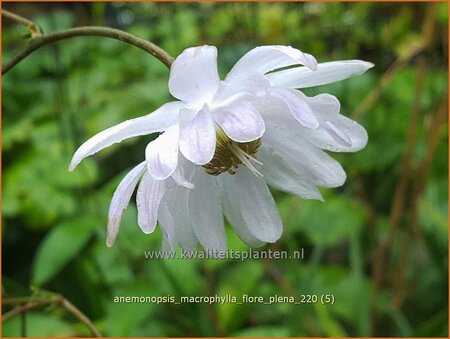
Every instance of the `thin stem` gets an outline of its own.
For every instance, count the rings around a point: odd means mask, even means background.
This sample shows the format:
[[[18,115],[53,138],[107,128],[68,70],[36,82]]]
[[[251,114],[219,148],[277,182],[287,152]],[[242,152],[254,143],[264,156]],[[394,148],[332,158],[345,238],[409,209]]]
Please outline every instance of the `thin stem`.
[[[25,313],[35,308],[54,304],[56,300],[41,300],[37,301],[34,301],[18,306],[10,311],[3,314],[2,317],[2,321],[5,321],[11,318],[20,314]]]
[[[33,37],[42,36],[43,32],[39,25],[28,19],[16,14],[3,9],[2,8],[1,12],[4,17],[26,26],[30,32],[32,36]]]
[[[29,55],[40,48],[48,44],[71,38],[83,36],[98,36],[107,37],[127,43],[139,48],[151,54],[161,61],[169,68],[173,62],[173,58],[164,50],[153,43],[121,30],[105,27],[86,26],[84,27],[74,28],[59,32],[47,35],[35,37],[28,46],[27,46],[11,59],[7,64],[2,67],[2,76],[10,70]]]
[[[448,97],[444,95],[436,112],[432,114],[432,119],[428,129],[426,138],[427,144],[427,151],[417,171],[416,188],[414,192],[413,200],[417,200],[423,192],[425,188],[427,177],[434,159],[441,139],[444,134],[445,123],[448,110]]]
[[[422,27],[422,35],[424,43],[424,53],[420,55],[417,64],[417,77],[413,103],[409,123],[405,140],[405,151],[400,163],[399,167],[401,175],[395,188],[394,195],[392,200],[388,232],[386,239],[380,242],[375,250],[375,255],[372,263],[373,273],[372,281],[373,283],[372,292],[371,315],[372,329],[376,328],[376,300],[380,289],[384,281],[385,273],[389,264],[389,254],[400,224],[406,215],[407,203],[410,203],[411,199],[409,193],[412,188],[413,181],[411,180],[414,167],[414,159],[413,154],[417,143],[418,135],[418,128],[420,120],[420,104],[424,90],[427,66],[428,62],[426,52],[430,47],[433,40],[434,28],[436,13],[436,6],[428,6]],[[407,212],[411,215],[417,215],[416,206],[410,206],[415,208]],[[404,291],[401,296],[394,296],[394,300],[401,301],[404,299]],[[398,292],[401,290],[397,288],[394,292]],[[397,282],[398,285],[403,284],[403,282]]]
[[[17,304],[26,303],[32,301],[37,302],[35,301],[49,300],[47,299],[39,298],[21,297],[6,297],[2,299],[2,305],[13,305]]]
[[[75,306],[65,298],[61,295],[51,295],[47,298],[43,297],[33,297],[35,296],[28,297],[6,298],[1,302],[4,304],[18,304],[18,306],[7,312],[2,315],[2,321],[5,321],[15,316],[23,314],[35,308],[52,305],[59,306],[63,308],[70,313],[81,322],[86,325],[86,326],[94,337],[102,337],[101,333],[98,331],[90,319],[85,315]]]
[[[70,302],[67,299],[63,298],[61,300],[61,306],[68,311],[88,327],[92,334],[96,337],[102,337],[101,333],[99,332],[89,318],[85,315],[77,308]]]
[[[409,64],[412,59],[423,51],[425,47],[423,44],[419,44],[415,45],[411,45],[408,51],[397,58],[390,66],[386,72],[382,75],[381,79],[375,87],[366,97],[351,115],[353,119],[357,120],[361,120],[364,115],[376,104],[379,98],[383,92],[387,87],[394,79],[400,70],[401,71],[408,64]]]

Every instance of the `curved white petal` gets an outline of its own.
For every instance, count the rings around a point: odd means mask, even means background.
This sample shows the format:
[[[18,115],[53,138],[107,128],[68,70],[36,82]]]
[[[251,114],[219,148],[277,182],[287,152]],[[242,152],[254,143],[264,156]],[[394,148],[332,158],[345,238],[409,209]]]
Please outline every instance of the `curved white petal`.
[[[136,197],[138,216],[138,224],[142,231],[147,234],[154,231],[157,221],[159,206],[165,192],[165,181],[153,179],[147,171],[143,177],[141,182],[139,185]]]
[[[178,186],[174,186],[166,191],[164,199],[170,211],[174,221],[174,225],[175,229],[173,242],[176,243],[185,250],[190,251],[194,250],[198,243],[198,241],[192,227],[192,223],[195,222],[195,216],[191,215],[189,208],[189,199],[191,190]]]
[[[364,148],[367,144],[368,140],[368,136],[367,132],[363,126],[352,120],[344,116],[340,115],[330,119],[327,123],[328,128],[327,131],[335,141],[342,140],[338,147],[336,143],[332,144],[328,141],[323,148],[339,152],[355,152],[360,150]],[[348,147],[344,148],[343,144],[344,146],[345,143]]]
[[[177,166],[171,177],[179,187],[180,186],[190,189],[191,189],[195,187],[193,183],[188,181],[188,179],[186,179],[183,168],[181,166]]]
[[[239,102],[234,104],[214,111],[213,116],[215,121],[231,139],[237,142],[247,142],[255,140],[261,137],[265,130],[264,122],[261,116],[250,104],[243,102]]]
[[[75,153],[69,166],[69,171],[73,171],[78,164],[85,158],[115,143],[119,143],[125,139],[137,136],[144,135],[165,130],[174,123],[178,116],[179,110],[185,105],[180,102],[171,102],[162,106],[154,112],[142,117],[137,118],[125,121],[119,124],[109,128],[95,135],[80,146]]]
[[[308,97],[301,92],[297,91],[302,98],[307,102],[314,111],[319,118],[327,117],[331,116],[338,115],[340,111],[340,103],[338,99],[334,96],[327,93],[320,94],[312,97]]]
[[[146,169],[146,165],[144,161],[132,169],[122,180],[116,189],[114,193],[110,204],[108,216],[107,235],[106,245],[110,248],[114,243],[118,233],[121,219],[124,212],[129,203],[132,195],[139,180],[142,176]]]
[[[270,83],[264,75],[256,72],[249,72],[244,76],[236,77],[220,82],[219,86],[216,93],[213,98],[213,106],[223,106],[242,98],[247,97],[250,95],[257,96],[265,95],[270,90]]]
[[[203,98],[211,95],[215,92],[220,81],[217,68],[217,49],[213,46],[200,46],[186,49],[176,58],[171,67],[169,81],[169,91],[175,97],[185,102],[190,103],[195,102]]]
[[[351,148],[352,142],[350,138],[350,137],[331,121],[326,121],[325,123],[326,129],[330,135],[336,142]]]
[[[164,180],[173,174],[177,166],[178,160],[178,149],[179,125],[175,124],[168,129],[156,139],[148,144],[145,151],[148,170],[152,177],[157,180]]]
[[[263,138],[263,142],[266,146],[271,148],[288,163],[294,168],[301,172],[316,185],[326,187],[337,187],[343,185],[346,179],[346,175],[340,164],[317,147],[313,145],[299,134],[293,132],[287,128],[279,128],[279,126],[275,126],[267,130]]]
[[[368,136],[366,130],[356,122],[338,113],[340,109],[340,104],[337,98],[329,94],[322,94],[312,97],[305,97],[305,99],[313,109],[322,127],[318,131],[306,133],[306,137],[313,143],[322,148],[337,152],[355,152],[360,150],[366,146],[368,140]]]
[[[317,66],[317,61],[312,55],[304,53],[299,50],[288,46],[274,45],[272,46],[262,46],[254,48],[243,56],[235,65],[227,76],[227,79],[247,74],[250,72],[256,72],[264,74],[273,70],[293,65],[303,65],[314,71]]]
[[[213,120],[210,113],[207,108],[203,108],[191,121],[181,126],[180,131],[180,136],[179,145],[181,153],[189,160],[194,163],[199,165],[203,165],[209,162],[213,158],[216,142],[216,134]]]
[[[231,226],[238,235],[242,241],[248,245],[253,247],[257,247],[261,246],[266,243],[260,240],[251,233],[244,220],[238,208],[236,208],[235,203],[227,193],[225,185],[226,185],[227,181],[223,179],[228,175],[224,175],[217,176],[217,181],[221,189],[221,193],[223,212],[226,218]]]
[[[175,250],[174,233],[175,235],[175,222],[171,212],[166,202],[161,200],[158,211],[158,221],[160,225],[163,235],[163,239],[162,252],[167,255]]]
[[[259,247],[265,244],[265,242],[260,240],[251,233],[246,225],[244,220],[243,220],[241,215],[234,210],[230,205],[228,200],[223,197],[222,201],[224,214],[229,223],[242,241],[248,245],[252,247]]]
[[[359,75],[363,73],[374,66],[372,63],[358,60],[349,60],[345,61],[336,61],[317,64],[317,70],[313,71],[305,67],[294,68],[271,73],[267,75],[267,77],[273,86],[277,86],[291,88],[306,88],[336,82],[354,76]]]
[[[263,164],[260,170],[263,174],[265,180],[269,185],[282,191],[291,193],[306,199],[314,199],[323,201],[323,198],[320,192],[314,183],[310,180],[308,180],[309,175],[302,172],[301,169],[295,167],[289,163],[271,149],[266,147],[261,147],[258,153],[258,158]]]
[[[195,188],[191,190],[189,200],[189,208],[192,218],[192,227],[200,243],[206,250],[210,250],[217,253],[217,251],[225,251],[227,248],[227,242],[225,232],[218,186],[214,177],[205,173],[202,168],[196,168],[194,178]]]
[[[290,89],[278,88],[274,88],[271,94],[285,103],[293,116],[301,125],[305,127],[314,129],[319,127],[319,123],[312,109],[307,102],[303,97],[299,91]]]
[[[276,207],[275,202],[263,178],[256,177],[249,169],[244,166],[240,166],[234,175],[222,174],[222,190],[224,198],[227,202],[227,207],[228,213],[231,209],[234,214],[239,216],[242,221],[253,236],[259,240],[265,242],[274,242],[279,239],[282,233],[282,223]]]
[[[297,134],[306,139],[319,148],[335,152],[355,152],[365,147],[368,138],[367,133],[363,127],[354,121],[346,117],[339,114],[340,104],[336,97],[329,94],[322,94],[312,97],[307,97],[299,91],[298,93],[302,96],[314,113],[319,122],[319,127],[315,129],[306,128],[297,124],[295,119],[291,115],[288,108],[276,101],[271,102],[257,108],[262,114],[267,126],[271,126],[286,129],[288,132]]]

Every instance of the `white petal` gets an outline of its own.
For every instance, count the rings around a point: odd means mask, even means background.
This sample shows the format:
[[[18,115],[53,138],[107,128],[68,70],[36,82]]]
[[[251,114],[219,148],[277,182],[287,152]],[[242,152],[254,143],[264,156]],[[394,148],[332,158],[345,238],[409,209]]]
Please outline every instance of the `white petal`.
[[[366,130],[360,125],[354,121],[340,114],[339,115],[340,105],[338,99],[332,95],[326,94],[321,94],[314,97],[305,97],[305,99],[313,110],[320,123],[319,129],[306,131],[302,134],[314,144],[320,148],[336,152],[355,152],[360,150],[366,146],[368,138]]]
[[[228,200],[228,208],[233,210],[233,213],[240,215],[241,219],[250,232],[259,240],[265,242],[274,242],[279,239],[282,233],[282,224],[273,198],[263,178],[256,177],[250,170],[243,166],[240,166],[234,175],[222,174],[224,199]]]
[[[352,147],[352,142],[349,136],[339,129],[335,124],[330,121],[326,121],[325,123],[326,127],[327,130],[332,137],[339,143],[344,145],[348,147]]]
[[[344,171],[339,163],[315,146],[301,136],[287,128],[281,128],[276,126],[267,130],[263,138],[263,142],[266,146],[271,148],[283,158],[288,163],[306,176],[310,180],[318,186],[329,187],[337,187],[344,184],[346,176]]]
[[[355,152],[360,150],[366,146],[368,138],[366,130],[356,122],[338,113],[340,108],[339,102],[337,98],[328,94],[321,94],[314,97],[304,97],[316,114],[321,125],[320,130],[308,133],[307,138],[320,147],[329,150],[337,152]]]
[[[319,148],[336,152],[354,152],[364,148],[367,142],[367,133],[364,128],[354,121],[346,117],[339,114],[340,106],[339,102],[336,97],[328,94],[321,94],[314,97],[307,97],[300,93],[313,111],[320,124],[317,129],[311,129],[299,126],[291,115],[287,107],[283,108],[284,105],[274,101],[266,104],[258,108],[262,115],[268,126],[277,126],[299,135],[306,139]]]
[[[324,200],[320,192],[312,181],[308,180],[308,175],[306,175],[298,168],[296,168],[291,164],[287,162],[280,156],[271,149],[262,146],[258,152],[258,158],[263,164],[260,170],[263,173],[265,181],[271,186],[280,190],[291,193],[306,199],[316,199],[322,201]]]
[[[200,46],[186,49],[176,58],[171,67],[169,82],[169,89],[171,94],[175,97],[185,102],[190,103],[195,102],[203,98],[212,95],[216,90],[219,83],[219,77],[217,67],[217,49],[213,46]]]
[[[330,116],[339,114],[340,108],[340,103],[338,99],[334,96],[326,93],[317,95],[313,97],[308,97],[298,90],[297,93],[306,101],[316,114],[318,117]]]
[[[253,235],[248,228],[243,220],[241,215],[234,210],[230,205],[228,200],[225,200],[224,196],[222,200],[224,213],[229,223],[242,241],[248,245],[252,247],[259,247],[265,244],[265,242],[260,240]]]
[[[162,252],[167,255],[175,250],[174,236],[175,232],[175,226],[174,219],[171,212],[168,207],[167,203],[165,201],[161,201],[158,211],[158,219],[163,235],[163,241]]]
[[[138,213],[138,224],[142,231],[147,234],[153,232],[156,226],[159,206],[165,192],[165,181],[161,180],[156,180],[151,177],[147,171],[143,177],[138,189],[136,198]]]
[[[119,124],[105,130],[95,135],[80,146],[74,155],[69,166],[69,171],[73,171],[78,164],[85,158],[115,143],[119,143],[125,139],[137,136],[144,135],[165,130],[166,129],[173,124],[178,116],[179,110],[183,107],[183,103],[179,102],[172,102],[164,105],[152,113],[145,116],[125,121]]]
[[[221,189],[221,193],[222,201],[223,212],[229,223],[238,235],[242,241],[250,246],[254,247],[258,247],[266,243],[257,238],[251,233],[241,215],[240,210],[235,208],[234,202],[230,198],[226,191],[224,186],[225,184],[223,179],[227,176],[225,174],[217,177],[217,181]]]
[[[296,90],[279,88],[274,88],[271,94],[276,97],[283,101],[288,107],[293,116],[299,123],[305,127],[314,129],[318,127],[319,123],[313,111],[309,105],[304,99],[300,92]]]
[[[284,46],[277,45],[273,46],[262,46],[254,48],[242,57],[235,65],[226,78],[231,80],[231,78],[252,72],[256,72],[264,74],[272,70],[293,65],[304,65],[313,70],[317,68],[317,62],[313,56],[302,52],[289,46]]]
[[[225,251],[227,248],[227,242],[225,232],[218,186],[214,177],[205,173],[202,168],[197,168],[194,178],[195,188],[191,190],[189,200],[189,208],[192,218],[192,227],[200,243],[206,250],[217,251]]]
[[[249,95],[261,96],[269,92],[270,84],[264,75],[256,72],[249,72],[243,76],[237,77],[220,82],[218,89],[213,99],[213,106],[223,106],[229,104],[234,101],[244,98]]]
[[[330,147],[324,147],[324,148],[339,152],[354,152],[358,151],[362,149],[366,146],[368,139],[368,135],[366,130],[360,125],[356,122],[342,115],[337,116],[327,121],[327,126],[330,128],[326,131],[330,134],[334,141],[340,142],[339,147],[337,147],[338,143],[334,143],[331,147],[329,141],[327,145]],[[346,148],[342,145],[346,144],[348,146]]]
[[[187,159],[196,164],[202,165],[208,163],[213,157],[215,149],[216,139],[215,127],[210,113],[206,107],[205,109],[200,110],[193,120],[181,126],[179,144],[180,150]]]
[[[200,109],[190,108],[184,108],[180,110],[179,116],[179,120],[180,125],[183,125],[193,120],[196,116],[199,110]]]
[[[237,142],[247,142],[255,140],[261,137],[265,130],[264,121],[258,112],[250,105],[243,102],[239,102],[224,108],[215,110],[213,116],[216,122],[231,139]]]
[[[269,74],[267,76],[273,86],[277,86],[291,88],[305,88],[336,82],[354,76],[359,75],[363,73],[374,66],[372,63],[358,60],[349,60],[345,61],[338,61],[322,63],[318,64],[317,71],[312,71],[305,67],[294,68],[280,71]]]
[[[147,164],[149,173],[154,179],[163,180],[167,178],[173,174],[177,166],[178,160],[178,149],[179,127],[177,123],[169,128],[155,140],[148,144],[145,151]]]
[[[128,205],[132,195],[139,180],[147,168],[144,161],[131,170],[122,180],[115,191],[109,207],[107,231],[107,238],[106,243],[108,247],[111,247],[114,243],[117,236],[120,224],[120,221],[125,210]]]
[[[186,188],[191,189],[195,187],[193,183],[188,181],[185,177],[183,169],[181,166],[177,166],[171,177],[175,181],[178,186],[181,186]]]
[[[198,242],[198,241],[192,228],[193,217],[189,209],[189,199],[191,190],[178,186],[174,186],[166,191],[164,199],[173,217],[175,227],[174,236],[174,243],[178,243],[182,249],[190,251],[194,250]]]

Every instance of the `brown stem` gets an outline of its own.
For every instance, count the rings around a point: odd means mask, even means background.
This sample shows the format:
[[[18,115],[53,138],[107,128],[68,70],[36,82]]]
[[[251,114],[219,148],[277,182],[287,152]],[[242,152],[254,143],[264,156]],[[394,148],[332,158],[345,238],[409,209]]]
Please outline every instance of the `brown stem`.
[[[387,238],[383,241],[381,241],[375,251],[373,263],[373,287],[371,313],[371,326],[375,329],[375,302],[379,290],[383,282],[383,278],[385,275],[389,252],[395,237],[396,231],[405,213],[406,203],[409,199],[408,195],[412,185],[411,174],[414,168],[413,155],[417,140],[417,131],[419,123],[420,105],[424,87],[427,68],[427,59],[425,54],[421,54],[418,60],[417,67],[417,78],[413,104],[408,128],[405,142],[406,146],[405,152],[400,164],[400,176],[396,186],[392,202],[389,223],[389,228]],[[423,44],[425,51],[431,46],[433,39],[434,27],[436,15],[436,5],[430,4],[427,9],[422,28]],[[399,297],[395,296],[396,300],[403,300],[404,296]],[[415,214],[416,210],[411,210],[411,214]]]
[[[85,315],[76,307],[61,295],[51,295],[47,298],[43,297],[37,297],[37,298],[33,296],[29,297],[6,298],[1,302],[4,304],[20,304],[8,312],[7,312],[2,315],[2,321],[5,321],[13,317],[27,312],[35,308],[53,305],[58,306],[63,308],[70,313],[81,322],[86,325],[86,326],[94,337],[102,337],[101,333],[98,331],[90,319]]]
[[[28,19],[16,14],[3,9],[2,8],[1,12],[4,17],[26,26],[30,32],[32,37],[42,36],[43,32],[39,25]]]
[[[98,331],[90,319],[85,315],[76,307],[70,302],[66,299],[65,298],[61,298],[60,305],[88,327],[92,334],[96,337],[102,337],[101,333]]]
[[[442,137],[448,110],[448,98],[445,94],[437,110],[431,114],[431,121],[426,132],[426,152],[422,160],[416,168],[410,201],[410,207],[411,211],[416,211],[418,208],[419,200],[425,189],[428,176],[432,163],[434,159],[440,142]],[[424,244],[423,235],[422,231],[418,224],[418,213],[411,213],[409,223],[412,230],[418,239]]]
[[[139,48],[149,53],[158,59],[169,68],[173,62],[173,58],[163,49],[151,42],[121,30],[105,27],[85,26],[87,27],[82,27],[74,28],[59,32],[47,35],[35,36],[28,45],[3,66],[2,67],[2,75],[6,74],[11,69],[29,55],[40,48],[48,44],[71,38],[83,36],[96,36],[107,37],[127,43]],[[2,10],[2,14],[4,14],[4,10]]]
[[[11,318],[20,314],[25,313],[35,308],[54,304],[56,302],[53,300],[41,300],[39,301],[35,301],[27,303],[23,305],[18,306],[10,311],[3,314],[2,317],[2,321],[5,321]]]
[[[264,271],[275,281],[286,294],[286,295],[295,297],[297,294],[295,289],[285,278],[282,271],[281,271],[276,267],[274,266],[272,261],[268,260],[264,260],[263,267],[264,267]]]
[[[2,305],[12,305],[23,304],[31,302],[35,302],[48,301],[50,297],[37,297],[35,296],[31,297],[27,296],[25,297],[6,297],[2,299]],[[50,295],[54,297],[54,293]]]
[[[416,204],[418,199],[422,194],[425,188],[426,182],[433,160],[435,157],[437,149],[442,138],[448,111],[448,98],[445,94],[438,108],[434,114],[432,114],[432,119],[426,134],[427,151],[421,163],[419,164],[416,177],[414,193],[412,199],[412,200]]]
[[[401,306],[406,296],[405,279],[406,272],[408,259],[409,249],[411,243],[411,239],[407,233],[402,240],[401,248],[397,267],[396,267],[392,273],[393,277],[392,286],[393,284],[394,292],[392,302],[392,306],[396,309],[400,309]]]
[[[404,54],[398,57],[390,66],[387,70],[382,76],[376,87],[372,90],[355,110],[352,114],[352,119],[359,120],[377,103],[378,99],[384,90],[391,82],[395,77],[399,71],[405,67],[416,55],[423,51],[424,47],[421,43],[417,45],[411,45],[410,49]]]

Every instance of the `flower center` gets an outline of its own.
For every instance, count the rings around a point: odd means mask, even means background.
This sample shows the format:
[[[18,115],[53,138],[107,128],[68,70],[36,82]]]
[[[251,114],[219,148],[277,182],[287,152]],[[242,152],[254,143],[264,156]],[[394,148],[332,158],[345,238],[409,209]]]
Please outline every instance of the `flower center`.
[[[216,176],[227,171],[230,174],[235,174],[235,170],[242,164],[248,168],[257,176],[261,177],[263,176],[255,167],[253,163],[261,165],[263,164],[254,157],[255,156],[261,144],[261,139],[253,140],[255,141],[241,143],[231,140],[223,131],[219,129],[216,136],[216,147],[213,159],[208,163],[202,166],[208,174]]]

